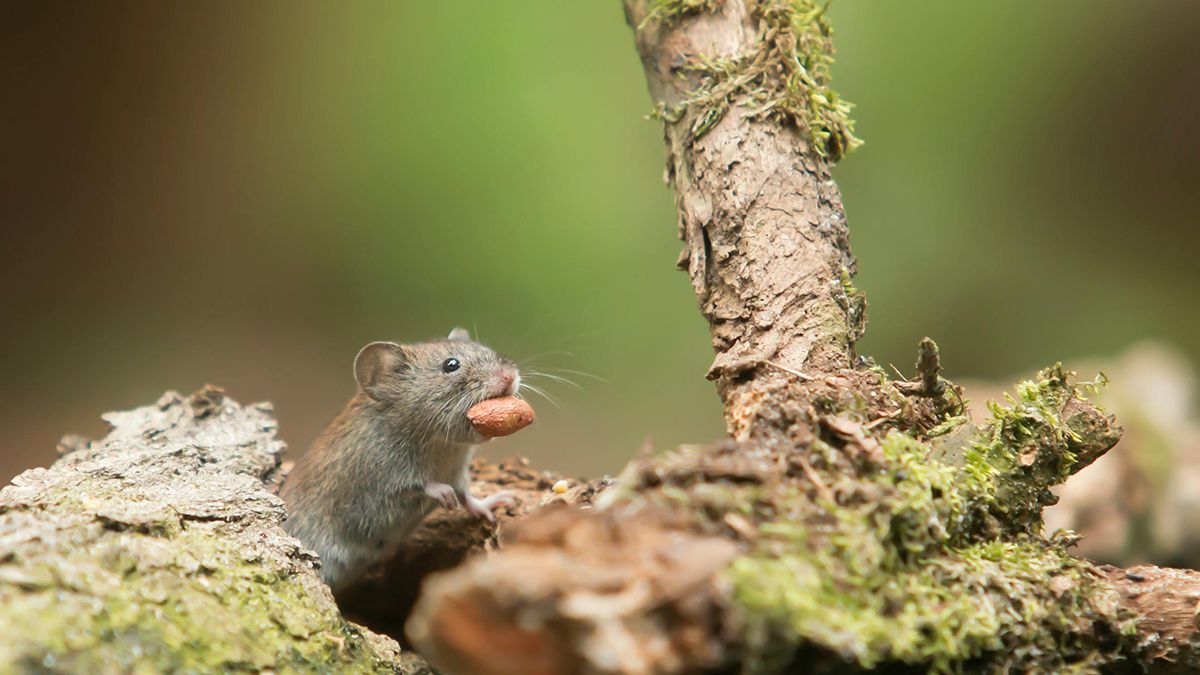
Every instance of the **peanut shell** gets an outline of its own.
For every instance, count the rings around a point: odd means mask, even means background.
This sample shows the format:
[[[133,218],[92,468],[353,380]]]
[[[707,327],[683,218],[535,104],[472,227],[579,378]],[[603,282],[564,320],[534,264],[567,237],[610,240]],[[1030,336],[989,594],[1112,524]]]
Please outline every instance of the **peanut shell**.
[[[532,423],[535,417],[532,407],[522,399],[510,396],[490,399],[478,403],[467,411],[468,418],[477,432],[488,438],[506,436],[516,432]]]

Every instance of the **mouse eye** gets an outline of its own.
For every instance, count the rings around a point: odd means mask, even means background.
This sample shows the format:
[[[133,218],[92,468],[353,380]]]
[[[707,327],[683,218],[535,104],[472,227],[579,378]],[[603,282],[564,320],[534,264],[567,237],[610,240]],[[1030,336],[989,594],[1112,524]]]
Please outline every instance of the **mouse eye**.
[[[442,363],[441,368],[444,373],[451,373],[456,371],[462,366],[457,358],[448,358]]]

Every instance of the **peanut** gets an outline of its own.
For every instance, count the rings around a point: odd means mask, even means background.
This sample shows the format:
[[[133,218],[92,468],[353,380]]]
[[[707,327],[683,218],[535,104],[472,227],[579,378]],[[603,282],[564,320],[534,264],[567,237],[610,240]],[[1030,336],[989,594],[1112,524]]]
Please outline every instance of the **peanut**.
[[[534,422],[534,411],[528,403],[521,399],[510,396],[490,399],[478,403],[467,411],[468,418],[477,432],[488,438],[510,435]]]

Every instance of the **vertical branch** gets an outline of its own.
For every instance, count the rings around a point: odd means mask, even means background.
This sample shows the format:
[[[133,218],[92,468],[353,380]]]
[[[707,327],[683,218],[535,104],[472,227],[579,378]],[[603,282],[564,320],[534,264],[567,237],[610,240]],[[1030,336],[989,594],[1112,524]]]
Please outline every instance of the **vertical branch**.
[[[707,377],[717,381],[731,431],[740,436],[749,432],[739,420],[750,419],[762,395],[752,395],[758,380],[788,378],[786,370],[827,374],[851,366],[854,344],[863,326],[861,302],[848,284],[855,267],[841,196],[829,173],[829,162],[857,143],[843,114],[849,109],[819,80],[829,59],[828,29],[813,3],[776,0],[734,0],[694,2],[674,0],[626,0],[625,6],[650,89],[664,123],[668,153],[667,176],[673,186],[684,248],[678,265],[688,273],[703,315],[709,320],[715,356]],[[763,368],[770,361],[784,368]]]

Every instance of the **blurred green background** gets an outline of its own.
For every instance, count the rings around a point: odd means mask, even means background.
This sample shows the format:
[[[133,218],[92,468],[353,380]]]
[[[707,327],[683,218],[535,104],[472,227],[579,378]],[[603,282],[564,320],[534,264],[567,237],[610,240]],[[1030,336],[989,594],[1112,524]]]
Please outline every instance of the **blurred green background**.
[[[541,423],[486,450],[492,456],[520,453],[569,473],[614,472],[651,437],[657,447],[713,439],[723,427],[713,386],[702,378],[712,353],[686,277],[673,269],[678,248],[671,194],[661,181],[664,150],[619,0],[472,2],[221,2],[5,3],[0,10],[0,220],[3,224],[0,354],[0,480],[53,459],[55,441],[63,432],[102,433],[99,412],[151,402],[163,391],[219,382],[238,400],[272,399],[292,450],[303,449],[352,392],[351,359],[367,340],[433,338],[461,323],[532,368],[583,370],[582,390],[551,386],[562,410],[535,399]],[[951,377],[993,377],[1058,360],[1113,353],[1139,338],[1164,339],[1198,359],[1200,164],[1200,3],[1109,0],[987,1],[838,0],[831,9],[840,52],[835,85],[857,108],[858,132],[868,143],[837,168],[872,321],[861,351],[908,369],[923,334],[939,339]]]

